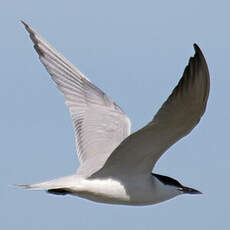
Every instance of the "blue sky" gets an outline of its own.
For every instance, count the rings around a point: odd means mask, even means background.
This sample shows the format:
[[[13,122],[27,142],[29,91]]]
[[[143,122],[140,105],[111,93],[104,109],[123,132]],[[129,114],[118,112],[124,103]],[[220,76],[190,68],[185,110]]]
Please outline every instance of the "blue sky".
[[[181,1],[177,0],[171,1],[101,1],[78,0],[72,1],[31,1],[27,0],[15,1],[2,1],[0,19],[1,30],[0,47],[1,104],[0,135],[1,140],[0,151],[1,156],[0,167],[0,221],[2,229],[75,229],[185,229],[226,229],[229,224],[229,193],[230,187],[229,180],[230,163],[229,145],[229,119],[230,115],[229,98],[229,56],[230,50],[229,13],[230,1]],[[74,140],[71,120],[63,98],[40,62],[25,31],[20,19],[24,20],[39,32],[59,51],[123,108],[132,120],[132,131],[139,129],[149,121],[174,88],[181,76],[190,56],[194,54],[193,45],[195,41],[201,48],[208,63],[211,79],[211,90],[207,110],[201,121],[191,134],[169,149],[158,163],[154,171],[177,179],[184,184],[198,189],[205,194],[198,196],[185,195],[160,204],[146,207],[133,207],[99,204],[76,197],[68,196],[62,197],[49,195],[43,192],[15,189],[7,185],[18,183],[30,183],[70,174],[76,170],[78,163],[75,151]]]

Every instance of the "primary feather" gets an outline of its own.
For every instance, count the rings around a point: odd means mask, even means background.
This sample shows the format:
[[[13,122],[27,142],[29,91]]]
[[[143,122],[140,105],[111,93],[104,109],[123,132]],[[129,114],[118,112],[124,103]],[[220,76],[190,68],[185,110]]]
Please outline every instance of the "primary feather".
[[[63,93],[72,118],[76,140],[76,146],[78,155],[80,162],[80,167],[77,173],[90,175],[100,169],[114,149],[130,134],[130,120],[115,102],[112,101],[108,96],[92,83],[77,69],[53,48],[34,30],[24,22],[22,22],[29,33],[41,61],[44,65],[59,89]],[[97,164],[94,163],[96,159]]]

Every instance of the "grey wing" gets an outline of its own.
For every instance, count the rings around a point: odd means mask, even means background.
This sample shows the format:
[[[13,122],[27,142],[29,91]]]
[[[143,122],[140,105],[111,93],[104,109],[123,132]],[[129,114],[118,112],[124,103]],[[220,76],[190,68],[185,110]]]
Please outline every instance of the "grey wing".
[[[150,173],[155,164],[162,154],[172,145],[177,141],[189,133],[197,124],[205,111],[210,89],[210,79],[207,65],[204,57],[199,47],[195,43],[195,55],[190,60],[178,84],[166,101],[154,117],[154,119],[144,127],[131,135],[122,142],[119,146],[110,156],[101,170],[93,175],[116,175],[117,172],[127,174]]]
[[[79,174],[89,175],[100,169],[114,149],[130,134],[130,120],[115,102],[112,101],[109,97],[93,84],[77,69],[68,61],[50,46],[40,35],[24,22],[22,22],[29,33],[34,45],[34,47],[38,54],[41,61],[44,65],[59,89],[63,93],[73,121],[74,129],[76,140],[76,144],[78,155],[80,162]]]

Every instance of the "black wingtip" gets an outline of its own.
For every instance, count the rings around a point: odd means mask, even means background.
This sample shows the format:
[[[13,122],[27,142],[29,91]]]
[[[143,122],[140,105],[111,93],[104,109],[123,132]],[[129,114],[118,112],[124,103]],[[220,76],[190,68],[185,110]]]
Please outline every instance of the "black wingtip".
[[[193,45],[195,52],[195,56],[197,54],[199,57],[205,60],[203,53],[200,48],[195,42]]]
[[[195,43],[193,45],[195,50],[200,47]]]
[[[19,21],[25,26],[26,29],[28,26],[29,25],[22,20]]]
[[[204,62],[205,67],[206,65],[206,67],[208,71],[208,67],[204,56],[202,51],[199,46],[195,43],[193,44],[195,52],[194,58],[195,57],[197,57],[203,64]]]
[[[198,45],[195,43],[194,42],[193,46],[196,53],[201,53],[202,55],[202,52]]]

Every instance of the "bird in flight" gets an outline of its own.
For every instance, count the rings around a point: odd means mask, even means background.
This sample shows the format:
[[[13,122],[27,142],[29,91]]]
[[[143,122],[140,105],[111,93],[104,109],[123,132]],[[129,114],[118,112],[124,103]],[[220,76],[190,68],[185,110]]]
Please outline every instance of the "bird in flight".
[[[41,61],[63,95],[72,117],[78,157],[80,162],[77,172],[71,175],[39,183],[18,185],[27,189],[44,190],[51,194],[62,195],[71,194],[97,202],[130,205],[149,205],[161,202],[182,194],[201,194],[198,190],[183,185],[176,180],[167,176],[151,173],[154,166],[163,153],[178,140],[190,133],[193,128],[197,125],[205,111],[209,94],[210,82],[208,67],[199,46],[194,43],[195,55],[191,57],[178,84],[153,118],[146,126],[131,134],[131,124],[129,119],[119,106],[60,54],[33,29],[29,25],[22,21],[28,32]]]

